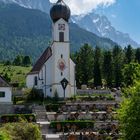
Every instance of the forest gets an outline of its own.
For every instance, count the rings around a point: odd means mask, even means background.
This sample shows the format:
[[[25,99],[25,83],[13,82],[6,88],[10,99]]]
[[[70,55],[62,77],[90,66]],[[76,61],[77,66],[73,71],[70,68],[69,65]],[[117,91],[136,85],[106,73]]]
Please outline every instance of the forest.
[[[76,64],[76,80],[77,86],[79,89],[81,85],[85,84],[90,88],[101,86],[102,87],[119,87],[130,86],[134,83],[133,79],[137,80],[140,76],[139,72],[140,70],[140,48],[133,49],[131,45],[129,45],[122,49],[121,47],[116,45],[112,49],[106,50],[99,48],[101,47],[96,46],[94,50],[92,46],[91,46],[87,44],[84,44],[78,52],[72,54],[71,56],[74,61]]]

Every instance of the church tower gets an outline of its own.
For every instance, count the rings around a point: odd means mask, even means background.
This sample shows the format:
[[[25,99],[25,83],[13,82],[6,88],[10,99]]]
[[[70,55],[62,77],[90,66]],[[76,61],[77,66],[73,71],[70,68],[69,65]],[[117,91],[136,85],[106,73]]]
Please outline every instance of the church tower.
[[[29,72],[26,78],[26,84],[28,88],[35,88],[39,89],[43,91],[45,97],[50,96],[50,97],[54,97],[56,92],[57,92],[59,97],[64,98],[70,97],[74,95],[76,93],[75,74],[75,66],[74,62],[70,59],[70,51],[69,30],[69,25],[70,11],[69,7],[65,4],[63,0],[58,0],[52,7],[50,11],[50,16],[52,20],[52,44],[48,47],[37,61],[30,73]]]
[[[70,58],[70,51],[69,32],[69,25],[70,11],[69,7],[65,4],[63,0],[58,0],[56,4],[54,5],[53,6],[50,11],[50,15],[52,20],[52,38],[53,40],[51,48],[52,48],[52,55],[53,53],[52,59],[54,75],[53,74],[53,79],[52,83],[54,83],[52,90],[54,90],[51,92],[55,92],[55,90],[57,91],[60,97],[71,97],[71,94],[75,94],[72,88],[72,85],[74,89],[74,82],[75,80],[74,75],[74,71],[72,70],[72,66],[74,70],[74,64]],[[65,79],[67,83],[65,84],[68,84],[66,88],[66,92],[64,93],[61,83],[62,79],[63,80]]]

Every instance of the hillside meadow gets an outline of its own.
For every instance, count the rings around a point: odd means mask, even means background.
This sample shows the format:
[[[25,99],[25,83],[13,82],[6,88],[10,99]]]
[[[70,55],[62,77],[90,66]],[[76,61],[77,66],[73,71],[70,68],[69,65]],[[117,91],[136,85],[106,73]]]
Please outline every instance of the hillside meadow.
[[[4,76],[8,77],[6,79],[8,78],[10,83],[19,83],[20,88],[21,87],[25,85],[25,82],[27,73],[29,73],[32,67],[31,66],[29,67],[18,66],[8,65],[0,64],[0,75],[6,77]]]

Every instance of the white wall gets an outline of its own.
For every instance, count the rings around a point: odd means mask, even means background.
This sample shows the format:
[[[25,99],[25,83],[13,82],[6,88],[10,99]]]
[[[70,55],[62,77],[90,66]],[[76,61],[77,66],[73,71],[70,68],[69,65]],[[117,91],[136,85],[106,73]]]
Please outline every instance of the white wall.
[[[69,42],[69,26],[67,22],[63,19],[62,18],[57,21],[58,22],[53,23],[52,28],[53,33],[52,34],[53,41],[59,42],[59,32],[64,32],[64,40],[65,42]],[[65,30],[58,30],[58,25],[61,24],[65,24]]]
[[[12,91],[11,87],[0,87],[0,92],[5,92],[5,97],[0,97],[0,103],[11,103],[12,101]]]
[[[28,76],[27,74],[26,80],[26,84],[27,88],[31,88],[35,87],[34,84],[34,79],[36,75],[38,78],[38,74],[29,74]],[[37,85],[36,88],[38,88]]]
[[[71,90],[71,94],[74,95],[76,94],[76,86],[75,73],[75,66],[76,66],[74,62],[70,59],[70,78]]]

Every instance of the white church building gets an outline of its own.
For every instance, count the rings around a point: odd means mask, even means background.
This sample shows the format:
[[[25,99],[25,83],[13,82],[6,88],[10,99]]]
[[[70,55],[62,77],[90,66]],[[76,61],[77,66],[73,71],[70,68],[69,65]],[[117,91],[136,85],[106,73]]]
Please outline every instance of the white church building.
[[[64,0],[58,0],[56,4],[53,5],[50,11],[50,15],[52,20],[52,42],[50,46],[46,49],[42,55],[37,61],[30,73],[28,73],[26,80],[26,84],[28,88],[33,88],[42,89],[43,92],[46,98],[48,96],[53,97],[55,96],[55,92],[57,92],[59,97],[63,98],[68,97],[70,97],[74,95],[76,91],[75,76],[75,65],[73,61],[71,60],[70,55],[70,51],[69,30],[69,26],[70,10],[68,6],[62,1]]]

